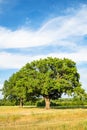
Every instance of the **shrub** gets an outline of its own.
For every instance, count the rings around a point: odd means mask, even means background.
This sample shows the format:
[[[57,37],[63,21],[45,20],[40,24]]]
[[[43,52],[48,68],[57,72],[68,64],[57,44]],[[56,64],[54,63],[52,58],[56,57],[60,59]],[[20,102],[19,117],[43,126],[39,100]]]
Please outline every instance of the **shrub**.
[[[37,101],[36,104],[37,107],[44,107],[45,105],[45,100],[43,99],[41,99]]]

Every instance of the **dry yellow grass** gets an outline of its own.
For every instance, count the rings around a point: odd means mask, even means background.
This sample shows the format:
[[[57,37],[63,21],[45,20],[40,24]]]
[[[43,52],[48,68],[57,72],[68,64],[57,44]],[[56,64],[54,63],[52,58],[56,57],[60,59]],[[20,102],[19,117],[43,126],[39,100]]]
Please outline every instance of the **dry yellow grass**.
[[[40,108],[30,108],[26,107],[22,108],[16,107],[0,107],[0,130],[87,130],[87,109],[53,109],[47,110]]]

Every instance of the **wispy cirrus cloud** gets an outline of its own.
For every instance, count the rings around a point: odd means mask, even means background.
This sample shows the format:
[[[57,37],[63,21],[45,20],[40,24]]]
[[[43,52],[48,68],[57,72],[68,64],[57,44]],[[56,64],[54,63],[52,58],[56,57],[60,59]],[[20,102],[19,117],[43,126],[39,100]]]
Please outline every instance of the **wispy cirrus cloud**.
[[[17,48],[21,48],[26,50],[25,48],[44,46],[51,45],[56,45],[58,49],[58,46],[69,48],[75,51],[71,52],[68,52],[68,49],[67,52],[57,52],[57,49],[55,53],[49,52],[48,54],[44,54],[42,51],[42,54],[38,55],[37,53],[36,57],[33,53],[32,56],[32,58],[30,54],[25,55],[21,54],[13,54],[5,52],[5,51],[0,53],[0,57],[1,61],[0,66],[2,68],[18,68],[22,66],[25,63],[34,59],[41,58],[49,56],[61,57],[59,58],[66,57],[75,60],[76,62],[80,62],[87,61],[86,55],[85,55],[87,51],[87,47],[85,44],[83,45],[78,44],[80,43],[81,38],[84,39],[84,38],[87,34],[87,14],[86,16],[87,9],[87,5],[82,5],[80,8],[65,16],[62,16],[51,19],[47,22],[42,25],[42,27],[37,30],[32,30],[23,28],[13,31],[4,27],[0,27],[0,49],[12,48],[16,49]],[[84,40],[81,41],[84,42]],[[38,49],[34,50],[37,51],[37,50]],[[3,60],[4,59],[6,60]]]
[[[74,42],[70,41],[70,38],[78,38],[79,41],[79,37],[85,37],[83,36],[87,35],[87,13],[86,15],[87,10],[87,6],[85,5],[73,13],[70,14],[65,16],[58,17],[51,19],[42,26],[42,27],[37,30],[32,30],[23,28],[13,31],[4,27],[0,27],[0,48],[17,48],[32,47],[45,45],[54,44],[65,46],[68,46],[67,42],[71,42],[72,45],[78,44],[76,43],[72,43]]]

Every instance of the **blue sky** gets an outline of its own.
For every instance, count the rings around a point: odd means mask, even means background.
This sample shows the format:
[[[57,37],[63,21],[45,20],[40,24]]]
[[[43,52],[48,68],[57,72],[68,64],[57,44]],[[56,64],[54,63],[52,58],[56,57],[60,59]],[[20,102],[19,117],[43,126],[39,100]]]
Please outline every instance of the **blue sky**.
[[[0,88],[2,88],[4,80],[8,79],[14,72],[18,71],[21,67],[27,63],[40,58],[44,58],[49,56],[61,58],[65,58],[63,57],[69,58],[75,61],[77,65],[78,72],[80,73],[80,80],[82,84],[82,87],[87,91],[86,83],[87,73],[87,55],[86,57],[87,49],[87,0],[34,0],[0,0]]]

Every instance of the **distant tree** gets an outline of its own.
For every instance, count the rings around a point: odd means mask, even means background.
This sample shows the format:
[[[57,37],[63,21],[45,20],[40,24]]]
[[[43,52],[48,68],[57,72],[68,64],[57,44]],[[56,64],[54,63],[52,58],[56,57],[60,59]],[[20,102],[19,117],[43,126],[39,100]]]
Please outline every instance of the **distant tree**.
[[[28,63],[23,67],[17,73],[12,75],[8,81],[5,81],[3,90],[4,94],[5,97],[12,95],[17,96],[15,97],[20,98],[20,105],[22,104],[24,99],[27,99],[33,97],[37,97],[41,96],[45,99],[46,109],[49,109],[50,107],[50,99],[57,99],[61,97],[63,93],[70,95],[78,93],[78,89],[75,88],[81,88],[81,85],[79,81],[80,76],[78,72],[77,73],[76,63],[73,61],[69,59],[63,58],[65,59],[61,59],[48,57],[48,58],[37,60],[30,63]]]
[[[15,100],[17,102],[19,101],[20,106],[22,107],[25,101],[33,100],[36,99],[37,95],[38,97],[37,89],[35,85],[36,84],[37,86],[38,82],[37,84],[38,80],[36,79],[34,79],[35,72],[31,67],[30,65],[29,64],[27,69],[27,64],[25,69],[25,67],[21,68],[18,72],[14,73],[8,80],[5,80],[3,88],[2,92],[3,90],[4,99],[11,100],[9,101]],[[28,67],[30,66],[30,68]]]
[[[23,100],[26,100],[26,96],[27,90],[26,85],[26,81],[22,75],[21,77],[22,73],[18,72],[14,74],[9,78],[8,82],[7,79],[4,83],[3,91],[4,97],[5,99],[12,100],[17,100],[18,101],[19,99],[20,105],[21,106],[23,106]]]

